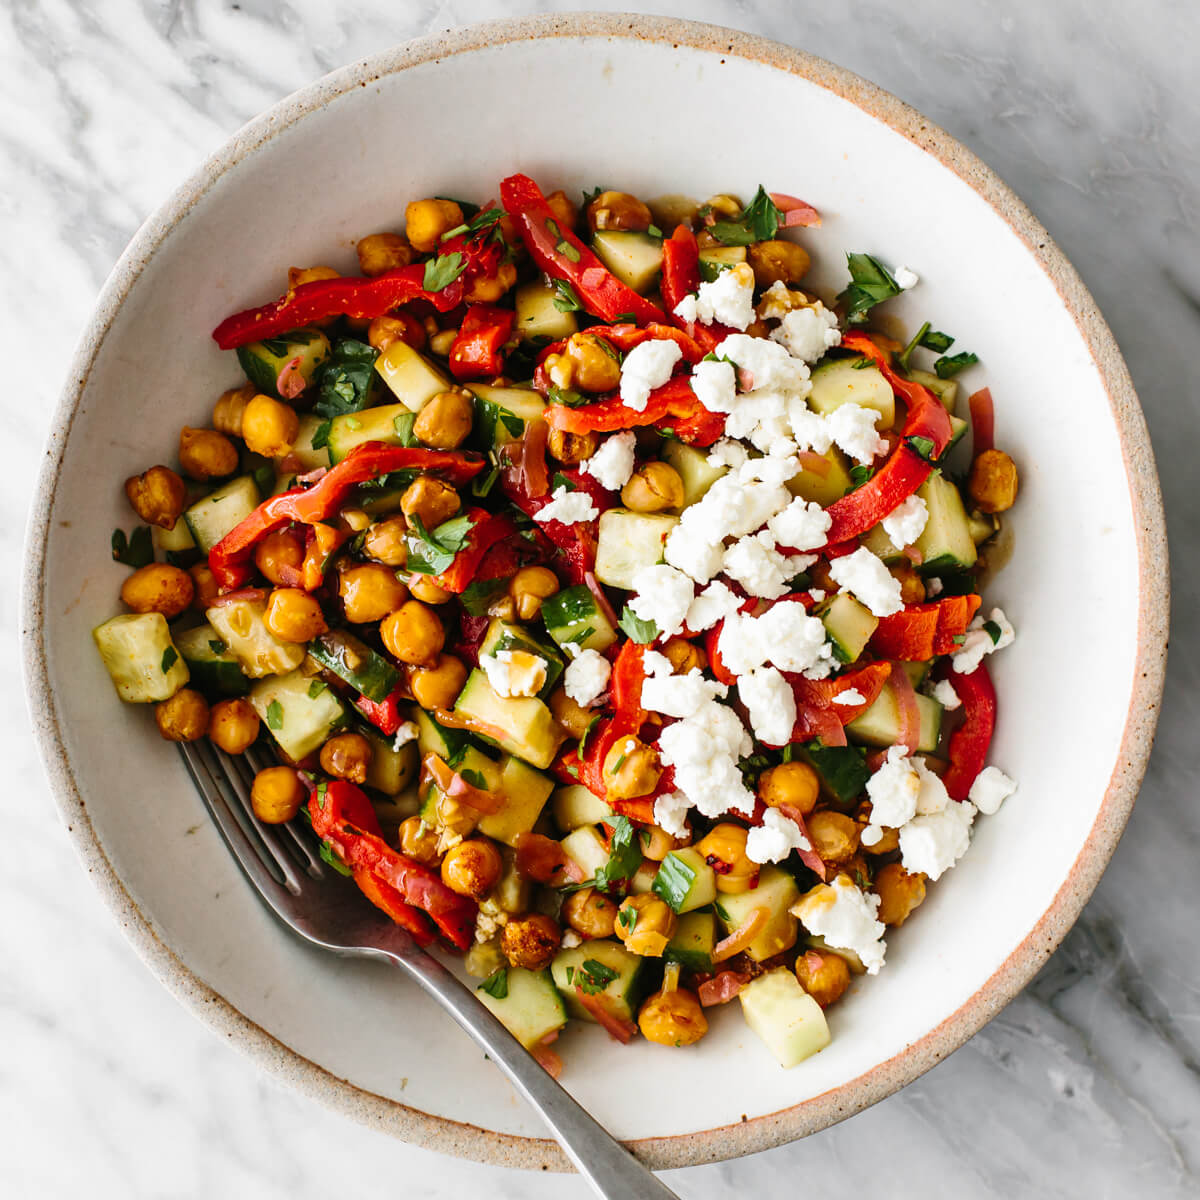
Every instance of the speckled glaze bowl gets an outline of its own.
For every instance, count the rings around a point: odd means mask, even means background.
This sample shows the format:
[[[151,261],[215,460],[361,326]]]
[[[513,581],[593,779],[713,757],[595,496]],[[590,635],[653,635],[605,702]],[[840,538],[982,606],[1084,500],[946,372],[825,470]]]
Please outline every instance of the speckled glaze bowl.
[[[836,292],[844,282],[844,250],[867,250],[916,269],[923,282],[889,307],[911,327],[928,317],[979,354],[997,405],[997,437],[1023,470],[1011,562],[990,589],[1019,631],[994,668],[1002,709],[993,759],[1021,783],[999,816],[978,822],[971,853],[933,889],[919,916],[889,938],[888,966],[831,1012],[833,1045],[789,1073],[779,1069],[730,1005],[698,1048],[679,1052],[643,1043],[619,1050],[594,1026],[565,1037],[566,1085],[652,1166],[678,1166],[756,1152],[831,1124],[890,1094],[953,1051],[1016,994],[1059,943],[1097,882],[1128,817],[1150,749],[1163,678],[1168,602],[1163,514],[1146,427],[1116,344],[1075,272],[1020,201],[972,154],[899,101],[842,69],[783,46],[722,29],[663,19],[582,14],[501,22],[414,42],[322,79],[247,126],[144,225],[114,271],[84,335],[53,427],[30,532],[25,578],[25,663],[36,728],[63,817],[90,874],[152,971],[199,1016],[281,1078],[357,1119],[410,1141],[488,1162],[555,1170],[566,1163],[509,1087],[448,1021],[386,967],[323,958],[284,933],[258,904],[209,824],[173,749],[155,735],[147,712],[119,704],[92,646],[89,629],[115,612],[123,569],[109,560],[110,530],[131,524],[118,481],[169,455],[182,423],[201,424],[237,370],[207,336],[223,315],[277,295],[287,265],[327,262],[350,270],[357,236],[398,226],[406,199],[437,193],[489,198],[502,175],[521,169],[551,187],[621,186],[639,194],[749,192],[759,183],[804,197],[825,215],[822,229],[805,232],[818,289]]]

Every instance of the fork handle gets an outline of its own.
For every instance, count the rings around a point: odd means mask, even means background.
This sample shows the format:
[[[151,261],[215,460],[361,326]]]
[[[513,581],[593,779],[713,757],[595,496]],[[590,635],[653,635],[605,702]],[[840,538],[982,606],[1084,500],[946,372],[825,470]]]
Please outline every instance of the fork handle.
[[[677,1196],[640,1163],[555,1081],[463,983],[431,956],[424,954],[411,958],[380,948],[381,955],[404,971],[432,996],[494,1061],[542,1118],[576,1168],[602,1200],[678,1200]]]

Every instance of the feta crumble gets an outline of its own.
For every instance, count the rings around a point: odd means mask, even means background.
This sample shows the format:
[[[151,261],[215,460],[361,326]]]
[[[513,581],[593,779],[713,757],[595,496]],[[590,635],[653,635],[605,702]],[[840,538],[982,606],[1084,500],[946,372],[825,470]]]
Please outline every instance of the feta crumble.
[[[818,301],[815,305],[792,310],[783,315],[780,326],[770,334],[770,339],[782,345],[795,357],[811,365],[821,359],[828,349],[840,345],[841,335],[838,329],[836,315],[830,312]]]
[[[568,928],[563,933],[560,945],[562,949],[571,949],[581,945],[583,940],[581,935],[573,929]]]
[[[418,739],[418,729],[415,723],[411,721],[405,721],[398,726],[393,740],[393,749],[399,753],[403,746]]]
[[[765,664],[773,665],[783,671],[800,672],[813,679],[826,678],[833,667],[833,652],[821,620],[806,613],[803,605],[795,602],[781,602],[759,617],[736,613],[727,618],[718,640],[718,652],[726,668],[735,675],[743,675]]]
[[[924,499],[914,493],[882,520],[882,527],[894,546],[901,549],[914,543],[924,530],[928,520],[928,508]]]
[[[635,464],[636,435],[630,430],[618,432],[606,439],[592,456],[582,465],[581,470],[591,475],[604,487],[613,491],[619,491],[629,480],[633,473]]]
[[[817,502],[807,502],[801,497],[796,497],[781,511],[768,520],[767,527],[780,545],[799,551],[818,549],[825,544],[827,533],[832,523],[830,515]]]
[[[789,581],[815,561],[815,557],[810,555],[788,557],[781,554],[774,548],[774,537],[768,529],[758,534],[745,536],[737,540],[724,553],[723,572],[736,581],[751,595],[768,599],[775,599],[787,593]]]
[[[706,461],[708,465],[715,468],[724,467],[734,469],[739,469],[748,461],[749,455],[747,450],[741,443],[730,438],[722,438],[711,446]],[[696,364],[700,366],[705,364]]]
[[[998,811],[1005,799],[1017,790],[1017,784],[997,767],[989,765],[978,775],[969,790],[968,799],[977,807],[978,811],[987,815],[993,815]]]
[[[881,900],[877,895],[862,892],[846,875],[840,874],[829,884],[819,884],[803,896],[790,910],[811,934],[822,937],[831,948],[851,951],[857,955],[869,974],[876,974],[883,965],[886,945],[883,941],[885,926],[876,918]]]
[[[792,394],[804,398],[811,390],[810,373],[807,364],[789,354],[785,347],[766,339],[738,333],[727,336],[713,351],[718,357],[732,360],[744,372],[742,385],[745,392],[768,391],[783,394]]]
[[[700,584],[707,583],[720,572],[724,555],[724,546],[711,530],[699,530],[693,522],[677,524],[668,536],[664,546],[664,557],[667,563],[681,571]]]
[[[479,656],[479,665],[483,669],[492,688],[498,695],[507,698],[535,696],[545,684],[547,673],[547,662],[539,656],[524,651],[500,650],[494,653]]]
[[[833,699],[834,703],[848,706],[865,704],[866,698],[857,688],[850,688],[839,692]]]
[[[993,608],[986,622],[981,613],[977,614],[971,623],[958,650],[952,654],[951,661],[954,671],[960,674],[970,674],[979,666],[985,656],[1006,647],[1012,643],[1015,637],[1014,629],[1000,608]],[[990,632],[983,627],[989,621],[1000,630],[999,636],[994,642]]]
[[[568,697],[583,707],[589,707],[603,694],[608,685],[612,666],[603,655],[593,649],[583,649],[567,664],[564,676],[564,689]]]
[[[934,684],[931,690],[932,697],[948,711],[953,711],[961,706],[961,701],[950,680],[941,680]]]
[[[889,616],[901,611],[903,607],[900,582],[889,573],[884,563],[866,547],[861,547],[850,554],[833,559],[829,563],[829,575],[842,589],[850,592],[877,617]]]
[[[564,486],[558,486],[552,493],[550,502],[539,509],[533,519],[540,523],[555,521],[565,524],[572,524],[594,520],[600,515],[590,496],[583,490],[569,490]]]
[[[690,385],[701,405],[711,413],[732,413],[736,400],[736,378],[733,363],[709,360],[697,363],[693,368]]]
[[[704,815],[713,819],[734,808],[747,813],[754,810],[755,796],[746,786],[737,762],[753,753],[753,741],[732,708],[714,701],[708,701],[693,715],[665,727],[660,734],[658,746],[663,763],[674,768],[677,787],[692,805]]]
[[[876,410],[851,403],[845,403],[824,418],[826,427],[836,445],[860,464],[868,465],[878,456],[886,452],[888,444],[878,433],[875,426],[880,414]]]
[[[691,808],[691,804],[683,793],[677,790],[672,792],[658,796],[654,803],[654,823],[673,837],[682,838],[687,834],[685,819]]]
[[[893,278],[898,286],[903,290],[908,290],[915,286],[919,281],[919,276],[912,270],[906,266],[899,266],[893,274]]]
[[[902,863],[906,871],[923,873],[931,880],[935,881],[958,861],[969,847],[969,831],[977,810],[974,804],[968,801],[959,803],[951,801],[939,811],[917,816],[901,828],[899,837]]]
[[[697,293],[686,297],[675,307],[674,314],[689,323],[698,321],[704,325],[722,324],[738,330],[745,330],[755,319],[753,298],[755,283],[753,269],[744,263],[721,271],[713,281],[700,283]]]
[[[738,678],[738,695],[748,711],[751,726],[757,739],[773,747],[783,746],[790,742],[797,715],[797,707],[791,687],[781,673],[774,667],[760,667]]]
[[[721,620],[737,612],[741,604],[740,598],[720,580],[712,583],[697,595],[688,609],[686,621],[687,628],[694,633],[702,632],[714,626]]]
[[[774,807],[768,807],[764,812],[762,826],[751,828],[746,841],[746,855],[751,861],[761,864],[783,861],[794,850],[810,850],[811,845],[796,823]]]
[[[694,585],[686,574],[667,564],[654,564],[640,569],[632,579],[635,595],[628,601],[630,609],[641,619],[654,622],[661,637],[671,637],[680,632],[694,596]]]
[[[900,745],[889,749],[884,761],[867,782],[866,789],[872,808],[870,823],[864,828],[861,839],[865,846],[877,845],[885,828],[903,829],[917,817],[940,813],[951,803],[941,778],[931,771],[920,757],[909,758]]]
[[[694,717],[705,704],[717,698],[725,698],[729,687],[715,680],[706,679],[698,669],[694,669],[683,675],[649,676],[642,682],[641,705],[649,711],[679,718]]]
[[[650,339],[634,347],[626,356],[621,366],[620,385],[620,397],[623,404],[636,411],[645,411],[650,392],[668,382],[682,355],[679,345],[671,339]]]

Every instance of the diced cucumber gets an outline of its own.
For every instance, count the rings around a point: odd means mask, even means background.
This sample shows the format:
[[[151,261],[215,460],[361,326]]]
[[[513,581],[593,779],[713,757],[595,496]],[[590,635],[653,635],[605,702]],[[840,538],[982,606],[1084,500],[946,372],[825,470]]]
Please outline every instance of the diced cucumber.
[[[846,733],[849,738],[859,743],[877,747],[888,747],[895,744],[899,735],[899,709],[893,686],[889,681],[884,687],[875,702],[858,717],[846,725]],[[940,734],[942,706],[931,698],[918,693],[916,699],[920,720],[917,751],[931,752],[936,748]]]
[[[799,890],[792,876],[781,868],[768,864],[761,869],[757,886],[743,893],[722,894],[716,904],[717,915],[727,934],[743,926],[757,909],[764,909],[768,917],[745,952],[755,961],[762,961],[782,952],[794,944],[798,934],[798,923],[788,910],[800,898]]]
[[[862,544],[885,563],[889,565],[906,560],[901,548],[896,547],[884,530],[881,523],[871,528],[861,539]]]
[[[559,842],[563,852],[578,865],[585,879],[590,879],[609,862],[609,852],[595,827],[589,825],[575,829]]]
[[[778,967],[755,978],[738,993],[746,1023],[764,1043],[783,1068],[791,1068],[827,1046],[831,1039],[825,1016],[818,1003],[802,988],[793,972],[785,967]]]
[[[298,433],[291,450],[290,454],[297,462],[301,474],[331,465],[330,451],[327,445],[315,449],[312,444],[313,438],[325,422],[319,417],[310,413],[300,414]]]
[[[495,985],[477,987],[475,995],[527,1049],[531,1049],[566,1024],[567,1014],[563,1001],[548,970],[533,971],[510,966],[503,969],[505,993],[501,998],[494,994],[499,988]]]
[[[234,479],[194,503],[184,512],[183,517],[196,544],[206,554],[232,530],[254,511],[260,501],[259,489],[252,476],[245,475]]]
[[[596,986],[588,962],[595,962],[616,975],[602,988],[596,988],[594,992],[616,1019],[634,1020],[643,989],[642,982],[645,959],[632,953],[615,940],[588,940],[580,946],[561,951],[551,963],[551,971],[555,985],[563,995],[568,1013],[571,1017],[594,1022],[596,1018],[578,1000],[577,986],[582,986],[586,991]]]
[[[186,520],[181,515],[170,530],[165,530],[156,526],[152,528],[152,541],[157,557],[164,558],[168,562],[176,565],[194,560],[198,553],[195,541],[192,536]]]
[[[494,840],[513,846],[518,836],[533,829],[554,787],[553,780],[535,770],[519,759],[508,755],[501,761],[500,790],[504,798],[503,806],[496,812],[484,815],[478,825],[479,831]]]
[[[529,339],[540,338],[556,341],[567,337],[579,329],[575,311],[560,311],[554,304],[561,297],[557,289],[546,283],[536,281],[518,287],[515,293],[516,329],[522,337]]]
[[[879,415],[875,423],[877,430],[889,430],[895,422],[895,397],[890,385],[875,365],[861,366],[865,360],[860,356],[851,358],[826,359],[812,369],[812,390],[808,398],[809,408],[823,415],[828,415],[847,402],[877,411]]]
[[[471,743],[470,736],[463,731],[442,726],[423,709],[415,706],[409,714],[417,727],[418,734],[416,743],[420,758],[432,752],[454,767]]]
[[[384,737],[374,731],[364,730],[364,735],[372,747],[372,757],[367,772],[366,782],[368,786],[391,797],[397,797],[416,783],[419,764],[418,748],[415,742],[405,743],[397,750],[392,739]]]
[[[833,647],[835,656],[842,663],[852,663],[857,660],[878,626],[879,621],[866,607],[847,593],[837,593],[821,617]]]
[[[425,824],[463,836],[473,831],[478,825],[481,815],[477,810],[447,795],[436,784],[430,783],[422,797],[420,815]],[[474,747],[467,747],[454,769],[467,782],[488,792],[499,794],[502,785],[500,764]]]
[[[305,386],[310,385],[318,368],[330,357],[331,347],[328,339],[321,331],[314,329],[300,329],[282,336],[248,344],[237,349],[238,360],[247,377],[261,393],[272,397],[281,398],[277,388],[278,376],[287,364],[297,357],[300,361],[293,370],[304,378]]]
[[[921,555],[921,572],[927,574],[937,574],[944,570],[965,569],[973,567],[977,559],[976,545],[972,537],[961,495],[956,485],[939,471],[934,471],[916,492],[924,500],[928,509],[928,522],[914,545]]]
[[[173,643],[166,619],[160,612],[144,614],[124,614],[111,619],[93,629],[93,638],[120,698],[129,703],[159,702],[168,699],[189,682],[189,667]]]
[[[654,883],[659,871],[660,864],[653,860],[644,858],[635,871],[630,881],[629,887],[632,894],[649,894],[653,889]]]
[[[550,635],[559,646],[580,650],[589,649],[603,651],[617,640],[617,630],[600,610],[592,593],[584,584],[564,589],[543,601],[541,612],[543,620]]]
[[[673,528],[678,524],[679,518],[668,514],[642,514],[615,507],[600,516],[595,572],[597,578],[605,584],[629,590],[633,588],[633,579],[642,568],[662,562],[665,542]]]
[[[697,448],[677,440],[668,440],[662,445],[661,458],[675,469],[682,480],[684,492],[683,509],[699,501],[716,481],[728,472],[728,467],[709,465],[708,460],[709,450]],[[729,249],[745,249],[742,247],[730,247]]]
[[[566,735],[543,702],[535,697],[506,698],[498,695],[492,688],[484,671],[476,669],[470,675],[455,704],[455,712],[475,719],[492,728],[484,739],[542,769],[548,768]]]
[[[584,826],[597,824],[603,821],[614,821],[614,814],[609,805],[583,785],[576,784],[561,787],[554,792],[551,802],[554,820],[559,829],[567,833]]]
[[[193,685],[210,697],[231,697],[245,694],[250,685],[240,663],[209,623],[175,635],[176,648],[187,663]]]
[[[404,445],[408,431],[408,421],[412,414],[409,408],[402,404],[390,404],[338,416],[332,420],[328,436],[328,447],[333,463],[339,462],[357,446],[367,442],[375,441],[393,445]],[[397,418],[402,418],[398,428]]]
[[[978,511],[972,511],[968,517],[968,526],[972,539],[977,546],[988,540],[998,532],[1000,522],[996,516],[989,514],[984,514]]]
[[[542,696],[548,696],[564,671],[563,658],[552,644],[536,636],[524,627],[494,617],[479,648],[479,657],[492,656],[504,651],[519,651],[540,658],[546,665],[546,680],[538,693]]]
[[[308,654],[326,669],[372,701],[383,702],[401,683],[401,674],[390,662],[351,633],[341,629],[335,629],[317,637],[308,645]]]
[[[597,231],[593,236],[592,247],[596,254],[616,277],[635,291],[641,293],[649,292],[655,284],[661,269],[663,250],[662,240],[647,233],[630,231]]]
[[[901,667],[909,677],[914,688],[919,687],[926,679],[932,666],[932,660],[924,662],[901,662]]]
[[[944,453],[948,453],[950,449],[957,445],[966,433],[969,427],[968,422],[953,415],[950,415],[949,420],[951,428],[951,438]]]
[[[473,432],[474,443],[486,451],[495,449],[518,439],[523,435],[528,422],[543,419],[545,400],[539,393],[529,388],[501,387],[470,385],[469,389],[475,397],[475,412]]]
[[[436,367],[406,343],[398,340],[380,354],[375,363],[376,370],[399,401],[410,411],[416,413],[434,396],[453,387],[451,381]]]
[[[712,282],[724,270],[746,261],[747,251],[745,246],[715,246],[702,248],[699,253],[699,267],[701,281]]]
[[[249,701],[278,745],[291,760],[298,761],[315,752],[346,719],[346,708],[330,688],[324,686],[319,692],[312,687],[313,679],[297,670],[285,675],[262,680],[251,689]]]
[[[245,675],[255,679],[274,674],[284,674],[300,666],[307,654],[304,644],[285,642],[275,637],[266,626],[264,618],[266,609],[265,601],[254,599],[216,605],[207,610],[206,617],[218,636],[241,664]]]
[[[483,942],[476,942],[467,950],[463,960],[463,966],[467,975],[476,979],[485,979],[508,965],[502,950],[500,937],[494,935],[490,940]]]
[[[791,493],[802,498],[807,502],[816,502],[826,507],[839,499],[851,488],[852,480],[843,455],[836,447],[831,447],[822,457],[829,463],[828,469],[823,472],[808,466],[785,484]]]
[[[700,853],[690,846],[667,853],[656,873],[652,890],[678,914],[684,914],[712,903],[716,897],[716,873]]]
[[[933,373],[915,369],[910,369],[909,376],[911,380],[922,385],[935,394],[949,413],[953,414],[956,408],[959,385],[955,379],[942,379]]]
[[[533,886],[531,881],[517,868],[515,852],[510,848],[506,848],[501,851],[503,865],[502,872],[491,897],[501,911],[511,914],[519,914],[528,912],[531,906]]]
[[[676,929],[664,952],[664,960],[678,962],[688,971],[710,973],[713,969],[712,954],[716,939],[716,917],[710,910],[688,912],[679,917]]]

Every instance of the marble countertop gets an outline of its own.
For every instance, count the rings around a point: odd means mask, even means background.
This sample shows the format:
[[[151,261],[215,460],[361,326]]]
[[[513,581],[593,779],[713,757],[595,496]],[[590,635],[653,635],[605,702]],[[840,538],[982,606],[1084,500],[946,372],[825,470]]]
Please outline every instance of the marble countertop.
[[[1159,738],[1140,801],[1115,859],[1074,931],[1027,991],[967,1045],[901,1094],[809,1140],[736,1162],[670,1173],[667,1181],[686,1199],[787,1194],[803,1180],[817,1179],[822,1192],[884,1180],[893,1197],[1195,1196],[1200,1190],[1200,809],[1195,800],[1200,710],[1200,572],[1188,553],[1200,530],[1194,451],[1200,395],[1189,372],[1200,337],[1200,87],[1187,54],[1200,35],[1200,9],[1184,0],[1003,0],[847,0],[835,5],[738,0],[657,0],[656,10],[739,27],[796,45],[862,73],[914,105],[977,151],[1027,201],[1075,263],[1116,332],[1143,401],[1160,464],[1174,551],[1174,643]],[[0,746],[14,773],[5,801],[5,870],[1,873],[0,1014],[6,1041],[0,1077],[0,1194],[14,1196],[322,1198],[332,1194],[582,1198],[582,1183],[469,1165],[383,1138],[278,1087],[179,1008],[137,959],[80,869],[55,813],[27,725],[16,653],[0,663]],[[287,0],[12,0],[0,6],[0,335],[7,375],[0,402],[11,453],[0,483],[7,520],[0,540],[15,561],[40,449],[70,352],[105,276],[141,220],[245,120],[316,76],[411,36],[502,14],[574,8],[571,4],[485,0]],[[0,623],[15,637],[18,600],[12,585],[0,593]]]

